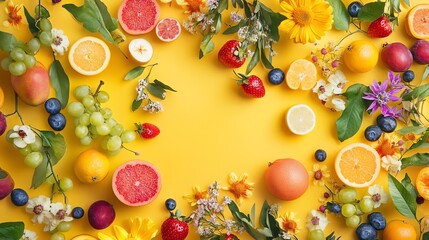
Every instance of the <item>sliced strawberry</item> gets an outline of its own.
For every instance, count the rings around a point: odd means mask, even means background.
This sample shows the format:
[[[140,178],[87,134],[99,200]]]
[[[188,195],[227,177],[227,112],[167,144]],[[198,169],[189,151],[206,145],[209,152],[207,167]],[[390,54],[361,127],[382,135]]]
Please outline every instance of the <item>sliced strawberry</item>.
[[[392,26],[389,20],[386,16],[382,16],[380,17],[374,21],[369,25],[367,33],[369,37],[376,38],[383,38],[389,36],[392,32]]]
[[[160,132],[159,128],[157,126],[150,123],[145,123],[141,124],[139,123],[135,123],[136,128],[137,128],[136,130],[142,138],[149,139],[156,137]]]
[[[229,40],[222,46],[218,53],[218,60],[226,66],[232,68],[237,68],[243,65],[246,59],[244,56],[244,52],[245,50],[241,48],[241,44],[239,41],[235,40]]]

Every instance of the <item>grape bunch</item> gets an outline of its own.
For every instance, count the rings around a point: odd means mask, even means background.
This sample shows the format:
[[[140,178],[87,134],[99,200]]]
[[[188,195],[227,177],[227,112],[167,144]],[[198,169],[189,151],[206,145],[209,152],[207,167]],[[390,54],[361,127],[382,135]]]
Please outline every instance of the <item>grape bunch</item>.
[[[33,143],[29,144],[22,148],[17,147],[13,142],[15,138],[11,138],[10,135],[15,132],[12,128],[7,132],[6,136],[6,140],[14,146],[25,158],[24,157],[24,162],[28,167],[35,168],[39,166],[42,162],[44,157],[42,152],[43,150],[43,142],[41,138],[36,133],[35,140]],[[21,131],[23,130],[18,130]]]
[[[102,109],[101,104],[109,101],[109,94],[105,91],[100,90],[100,87],[105,83],[101,82],[96,91],[92,93],[91,88],[87,85],[81,85],[75,88],[73,94],[78,101],[71,102],[67,108],[69,114],[75,118],[75,135],[79,138],[82,145],[88,146],[99,136],[103,137],[101,145],[103,149],[107,151],[108,154],[113,155],[117,154],[124,147],[122,143],[128,143],[134,141],[136,137],[136,133],[132,130],[127,130],[120,124],[112,118],[112,110],[106,107]]]

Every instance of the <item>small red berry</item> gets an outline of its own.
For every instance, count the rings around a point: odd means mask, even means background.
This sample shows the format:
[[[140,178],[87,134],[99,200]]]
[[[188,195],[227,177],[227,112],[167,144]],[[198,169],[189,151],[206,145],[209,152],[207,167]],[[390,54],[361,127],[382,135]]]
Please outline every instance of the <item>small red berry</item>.
[[[159,128],[153,124],[149,123],[146,123],[140,124],[135,123],[136,128],[137,128],[136,130],[142,138],[149,139],[156,137],[160,132]]]

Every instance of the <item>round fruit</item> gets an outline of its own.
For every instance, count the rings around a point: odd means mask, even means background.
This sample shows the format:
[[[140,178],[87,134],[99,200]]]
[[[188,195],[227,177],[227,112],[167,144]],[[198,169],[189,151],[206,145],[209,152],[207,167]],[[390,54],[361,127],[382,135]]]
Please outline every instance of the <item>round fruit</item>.
[[[429,200],[429,167],[423,167],[419,172],[417,176],[416,183],[416,187],[418,192],[420,196],[427,200]]]
[[[133,160],[123,164],[117,168],[113,175],[112,184],[113,191],[116,197],[123,203],[130,206],[140,206],[145,205],[153,201],[158,195],[161,189],[161,178],[157,169],[151,164],[147,162],[138,160]]]
[[[80,207],[75,207],[74,209],[73,207],[71,214],[73,218],[78,219],[82,218],[84,215],[84,209]]]
[[[4,104],[4,92],[2,88],[0,86],[0,108],[2,108]]]
[[[350,3],[348,7],[348,12],[350,16],[354,18],[358,17],[358,14],[360,10],[363,6],[363,4],[362,3],[358,1],[353,1],[355,2]]]
[[[304,104],[293,105],[287,112],[286,117],[286,122],[288,127],[292,133],[299,135],[304,135],[309,133],[314,129],[316,122],[316,116],[313,110],[308,106]]]
[[[25,190],[24,190],[20,188],[15,188],[11,193],[11,200],[14,205],[18,206],[22,206],[26,205],[29,199],[28,195]]]
[[[429,14],[429,4],[420,4],[415,6],[411,9],[408,12],[406,20],[407,20],[407,24],[405,24],[407,33],[411,36],[416,38],[419,39],[425,39],[429,38],[429,29],[427,25],[427,17]]]
[[[396,119],[390,116],[385,116],[381,114],[377,118],[377,124],[383,132],[390,133],[394,131],[396,129],[397,123]]]
[[[88,212],[88,219],[91,226],[96,229],[102,229],[106,228],[111,225],[115,218],[115,211],[112,205],[108,202],[103,200],[100,200],[95,202],[89,207]]]
[[[325,239],[323,231],[320,229],[314,229],[309,232],[309,240],[323,240]]]
[[[350,69],[352,72],[361,73],[367,72],[373,69],[376,65],[378,61],[378,57],[379,55],[378,50],[372,42],[368,40],[355,40],[349,45],[348,45],[343,54],[343,61],[349,70]]]
[[[423,64],[424,65],[429,64],[429,42],[425,40],[419,40],[415,42],[411,48],[411,52],[414,60],[415,61],[419,64]]]
[[[74,43],[70,49],[68,56],[69,62],[73,69],[81,74],[89,76],[95,75],[100,73],[107,68],[109,63],[111,54],[109,49],[106,43],[100,39],[91,36],[87,36],[79,39]]]
[[[285,78],[285,74],[282,70],[278,68],[274,68],[269,71],[268,76],[269,82],[274,85],[278,85],[282,83],[283,82]]]
[[[377,230],[381,230],[385,229],[386,225],[386,220],[383,214],[379,212],[373,212],[368,215],[368,222]]]
[[[1,112],[0,113],[0,136],[3,135],[3,134],[5,131],[7,127],[7,123],[5,115]]]
[[[97,238],[91,235],[85,234],[80,234],[82,235],[78,235],[72,238],[71,240],[97,240]]]
[[[333,203],[328,209],[330,212],[335,213],[337,214],[341,212],[342,208],[341,205],[340,205],[337,203]]]
[[[77,158],[74,164],[74,170],[75,174],[80,181],[84,183],[95,183],[100,181],[104,179],[107,175],[110,167],[110,163],[106,156],[99,152],[93,149],[88,149],[80,154]]]
[[[399,239],[404,240],[416,240],[417,238],[417,233],[414,227],[406,222],[405,221],[397,220],[393,220],[388,223],[386,227],[383,231],[383,240],[395,240]]]
[[[355,188],[349,187],[343,187],[338,193],[338,198],[341,203],[350,203],[355,201],[356,200],[357,192]]]
[[[312,89],[315,85],[317,81],[317,71],[316,67],[313,62],[309,61],[305,59],[299,59],[292,62],[286,74],[286,82],[289,88],[296,90],[300,88],[302,90],[308,90]]]
[[[356,209],[355,205],[354,205],[350,203],[347,203],[343,205],[341,209],[341,214],[345,217],[347,218],[355,215],[356,211]]]
[[[121,26],[124,30],[126,32],[133,35],[138,35],[147,33],[151,31],[155,26],[159,18],[160,14],[160,7],[156,0],[124,0],[121,4],[118,13],[118,19]]]
[[[162,41],[166,42],[170,42],[173,41],[178,38],[181,32],[181,28],[180,24],[176,19],[172,18],[165,18],[161,20],[160,20],[156,26],[156,29],[155,29],[157,37]]]
[[[398,42],[393,42],[395,43],[388,44],[383,46],[380,56],[382,61],[385,65],[386,67],[395,72],[401,72],[405,71],[409,69],[413,61],[413,57],[409,49],[402,43]]]
[[[59,233],[61,232],[55,232],[57,233],[53,233],[50,238],[50,240],[64,240],[66,239],[64,235],[65,234]]]
[[[326,151],[322,149],[317,149],[319,150],[316,150],[315,154],[315,158],[317,161],[322,162],[326,160],[327,156],[327,155]]]
[[[309,178],[308,173],[303,164],[298,161],[294,159],[287,158],[285,159],[279,159],[269,164],[269,165],[265,173],[264,179],[265,185],[269,193],[282,200],[292,200],[296,199],[302,195],[307,190],[309,182]]]
[[[379,155],[375,149],[368,145],[363,143],[353,143],[341,149],[336,158],[335,163],[335,168],[337,175],[343,183],[347,185],[352,187],[359,188],[367,187],[375,181],[379,174],[381,166],[380,161]]]
[[[377,238],[377,233],[375,228],[369,224],[368,223],[364,223],[360,225],[359,226],[356,230],[356,234],[359,240],[376,240]],[[385,240],[384,237],[383,239]]]
[[[347,227],[354,228],[358,227],[358,225],[359,225],[361,221],[360,216],[356,215],[352,215],[354,216],[348,217],[346,218],[345,222]]]
[[[131,55],[137,62],[141,63],[145,63],[149,62],[153,55],[153,49],[151,43],[146,40],[142,38],[136,38],[138,39],[134,39],[128,44],[128,49]]]
[[[167,210],[172,211],[176,208],[176,201],[173,199],[170,198],[165,201],[165,205]]]
[[[380,127],[376,125],[371,125],[366,128],[364,133],[365,137],[368,141],[376,141],[381,137],[382,131]]]
[[[64,129],[66,125],[66,120],[65,116],[61,113],[55,113],[57,114],[50,115],[48,118],[48,122],[51,128],[56,131],[60,131]]]
[[[411,82],[415,77],[415,75],[413,71],[411,70],[407,70],[403,72],[402,76],[402,80],[405,82]]]
[[[372,211],[374,207],[374,202],[370,196],[365,196],[360,200],[359,205],[359,209],[364,213],[368,213]]]
[[[60,112],[61,108],[61,102],[56,98],[51,98],[47,100],[44,105],[46,111],[50,114],[55,114]]]
[[[0,200],[3,199],[11,193],[14,187],[14,181],[8,172],[0,168]]]

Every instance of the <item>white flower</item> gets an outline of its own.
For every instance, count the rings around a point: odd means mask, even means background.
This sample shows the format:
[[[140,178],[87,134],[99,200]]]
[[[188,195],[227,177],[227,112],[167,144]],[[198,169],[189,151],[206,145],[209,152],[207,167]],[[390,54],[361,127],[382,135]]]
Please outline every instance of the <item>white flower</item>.
[[[64,34],[63,30],[52,28],[51,32],[52,36],[52,40],[51,47],[54,52],[55,56],[57,54],[62,56],[67,51],[70,44],[68,37]]]
[[[49,212],[50,208],[50,202],[51,204],[50,198],[47,197],[43,195],[38,196],[40,197],[30,199],[27,204],[26,207],[26,212],[35,214],[34,215],[32,219],[32,222],[36,223],[36,222],[40,224],[48,222],[52,216]]]
[[[384,190],[383,186],[378,184],[374,184],[376,185],[371,186],[368,188],[368,192],[374,202],[374,208],[376,208],[380,207],[381,204],[383,204],[387,203],[388,199],[388,195],[387,194]]]
[[[230,15],[231,21],[235,23],[241,22],[240,21],[243,17],[239,14],[237,13],[239,12],[233,11],[232,11]]]
[[[23,235],[20,239],[21,240],[36,240],[37,238],[37,234],[35,232],[25,229]]]
[[[147,105],[143,106],[143,110],[147,111],[151,113],[157,113],[163,111],[163,108],[161,103],[157,101],[153,102],[154,101],[149,101]]]
[[[9,137],[14,140],[13,141],[14,145],[19,148],[24,148],[29,144],[34,143],[36,140],[36,136],[29,126],[25,125],[22,126],[16,125],[13,128],[14,133],[11,133]]]
[[[387,156],[383,156],[381,160],[382,160],[381,165],[384,169],[393,175],[396,175],[401,169],[402,163],[398,158],[397,156],[393,155],[385,155]]]
[[[329,85],[332,85],[333,93],[336,94],[342,94],[347,81],[345,76],[342,71],[338,70],[335,73],[330,75],[328,79]]]
[[[343,98],[342,96],[333,96],[326,101],[325,106],[326,107],[334,111],[339,112],[344,110],[346,106],[346,102]]]
[[[315,84],[317,85],[313,88],[313,92],[318,94],[318,98],[323,101],[327,101],[330,96],[332,96],[333,92],[332,85],[330,84],[326,84],[326,81],[322,79],[321,79]]]
[[[55,203],[51,203],[49,212],[51,213],[53,217],[52,218],[48,225],[45,227],[45,231],[51,231],[55,229],[58,225],[59,223],[63,221],[68,222],[72,221],[74,219],[72,217],[68,216],[71,212],[72,209],[70,204],[65,207],[61,202],[57,202]]]
[[[309,231],[315,230],[316,229],[320,229],[323,231],[326,227],[328,223],[328,219],[326,215],[323,213],[319,211],[315,210],[311,210],[308,215],[307,218],[307,223],[306,225]]]

